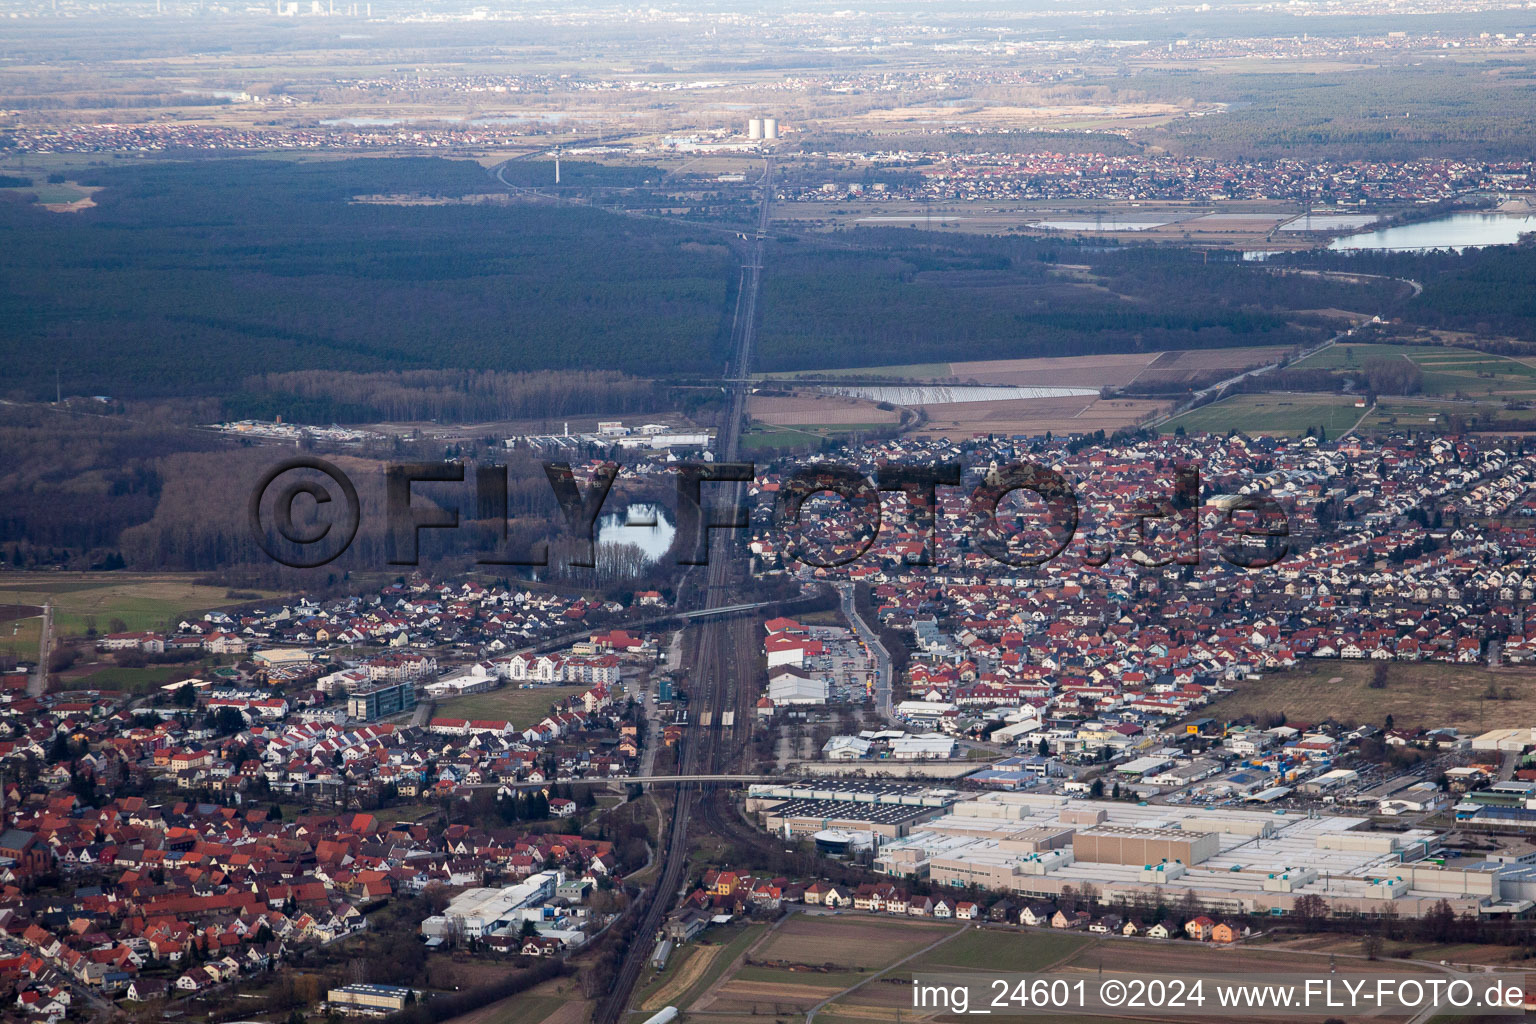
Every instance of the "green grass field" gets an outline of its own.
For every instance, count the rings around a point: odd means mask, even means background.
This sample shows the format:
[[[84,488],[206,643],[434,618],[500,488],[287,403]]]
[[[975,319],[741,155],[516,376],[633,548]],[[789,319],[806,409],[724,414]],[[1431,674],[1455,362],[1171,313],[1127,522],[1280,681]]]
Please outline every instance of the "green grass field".
[[[1442,424],[1446,421],[1447,406],[1443,403],[1416,401],[1412,399],[1388,398],[1380,401],[1363,426],[1369,428],[1426,428]]]
[[[529,689],[518,689],[506,686],[496,690],[439,701],[435,716],[467,719],[506,720],[521,728],[534,724],[549,714],[550,705],[562,701],[567,697],[584,693],[589,687],[583,686],[546,686]]]
[[[88,191],[72,184],[66,183],[55,183],[39,182],[27,190],[37,195],[37,202],[45,204],[58,204],[71,203],[91,195]]]
[[[1516,421],[1527,422],[1536,416],[1530,409],[1506,409],[1501,401],[1463,402],[1393,397],[1381,400],[1364,425],[1362,429],[1448,428],[1451,416],[1459,416],[1466,421],[1471,429],[1496,428],[1500,425]]]
[[[1419,354],[1436,354],[1463,353],[1475,356],[1480,354],[1464,349],[1452,349],[1439,346],[1417,346],[1368,343],[1352,343],[1340,342],[1293,364],[1291,368],[1304,369],[1361,369],[1370,359],[1407,357],[1412,359]]]
[[[1295,368],[1345,370],[1359,369],[1374,358],[1407,358],[1419,366],[1423,375],[1423,393],[1427,395],[1451,395],[1459,393],[1474,397],[1536,390],[1536,368],[1522,361],[1469,349],[1452,347],[1341,343],[1330,347],[1295,364]]]
[[[1295,436],[1305,434],[1308,428],[1321,426],[1331,440],[1351,428],[1366,411],[1354,406],[1355,396],[1328,394],[1240,394],[1187,412],[1164,423],[1159,429],[1165,433],[1172,433],[1182,426],[1187,433],[1225,433],[1234,429],[1244,433]]]
[[[784,426],[752,423],[739,439],[743,449],[762,449],[795,448],[811,445],[818,445],[827,438],[845,436],[855,432],[872,432],[892,429],[895,425],[891,423],[879,424],[849,424]]]
[[[227,589],[196,584],[190,575],[178,574],[7,572],[0,576],[0,604],[54,604],[54,631],[63,636],[84,636],[92,623],[100,634],[109,632],[112,619],[121,619],[129,631],[172,628],[179,619],[241,602],[231,599]],[[263,599],[277,595],[265,592]]]
[[[792,447],[808,443],[813,439],[799,431],[788,428],[754,425],[742,434],[740,441],[740,447],[745,450],[767,450]]]
[[[1496,428],[1500,422],[1530,418],[1529,412],[1504,409],[1506,400],[1529,400],[1536,396],[1536,365],[1470,349],[1439,346],[1340,343],[1293,364],[1296,369],[1359,370],[1373,359],[1410,359],[1422,371],[1422,396],[1384,396],[1360,425],[1361,431],[1444,427],[1452,412],[1475,425]],[[1358,422],[1363,411],[1354,407],[1355,395],[1315,393],[1303,394],[1272,393],[1234,396],[1174,418],[1160,428],[1165,432],[1174,431],[1224,433],[1232,428],[1250,434],[1300,435],[1310,427],[1322,427],[1334,439]],[[1460,396],[1462,401],[1445,401]]]
[[[1235,693],[1221,698],[1201,710],[1201,714],[1226,722],[1241,716],[1283,712],[1293,719],[1311,723],[1325,713],[1343,721],[1381,725],[1386,715],[1393,715],[1394,725],[1405,728],[1451,726],[1476,732],[1509,724],[1536,720],[1536,670],[1525,668],[1490,670],[1476,666],[1435,663],[1389,663],[1386,688],[1370,689],[1375,664],[1367,660],[1326,660],[1309,661],[1296,669],[1234,684]],[[1498,699],[1487,699],[1490,683]]]
[[[42,620],[40,615],[0,622],[0,651],[13,658],[34,663],[38,656]]]
[[[151,692],[166,683],[174,680],[200,675],[201,666],[194,662],[172,666],[153,666],[141,668],[131,668],[111,666],[80,676],[70,676],[60,685],[56,685],[54,689],[71,690],[87,689],[116,690],[143,693]]]
[[[503,1000],[474,1015],[476,1024],[538,1024],[565,1004],[567,1000],[557,996],[531,996],[526,994]]]

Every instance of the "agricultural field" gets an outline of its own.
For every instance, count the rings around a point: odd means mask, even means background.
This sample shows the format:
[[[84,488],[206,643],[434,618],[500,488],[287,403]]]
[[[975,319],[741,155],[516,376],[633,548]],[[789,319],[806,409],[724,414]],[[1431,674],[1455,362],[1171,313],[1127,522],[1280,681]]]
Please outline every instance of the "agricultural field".
[[[946,971],[952,969],[968,969],[982,971],[1031,971],[1042,970],[1072,955],[1094,940],[1083,934],[1041,929],[1022,931],[973,929],[904,966],[911,971]]]
[[[1122,386],[1134,380],[1164,354],[1158,353],[1117,353],[1093,355],[969,361],[950,363],[950,376],[959,381],[1018,386],[1070,386],[1091,387]]]
[[[725,978],[742,966],[742,961],[760,942],[769,927],[763,924],[733,925],[712,929],[702,938],[707,944],[691,955],[675,976],[648,998],[647,1003],[654,1003],[656,1009],[666,1005],[702,1009],[714,1002]]]
[[[1179,350],[1159,353],[1134,379],[1138,385],[1155,385],[1172,389],[1179,386],[1202,385],[1213,377],[1222,379],[1248,369],[1276,362],[1286,354],[1286,349],[1279,347],[1257,347],[1253,348],[1226,348],[1203,350]]]
[[[891,430],[892,425],[875,423],[837,424],[808,424],[792,426],[774,426],[753,423],[743,432],[739,442],[744,451],[760,451],[774,449],[817,449],[828,438],[842,438],[852,434]]]
[[[1410,959],[1437,962],[1444,960],[1451,964],[1483,966],[1521,966],[1525,950],[1517,946],[1469,943],[1453,944],[1408,942],[1396,939],[1383,939],[1378,954],[1380,958]],[[1286,936],[1266,947],[1272,949],[1328,953],[1354,957],[1367,955],[1367,948],[1362,936],[1334,934],[1318,934],[1301,936]]]
[[[842,995],[825,1009],[829,1019],[876,1021],[894,1020],[904,1007],[910,1012],[910,988],[906,985],[917,972],[942,974],[1045,970],[1069,960],[1098,941],[1088,936],[1047,929],[1023,931],[960,926],[961,930],[951,932],[951,937],[878,979]]]
[[[690,943],[674,950],[663,969],[652,974],[649,981],[639,987],[634,1000],[640,1010],[656,1010],[676,1000],[701,977],[710,962],[719,951],[719,946]]]
[[[1023,387],[1070,387],[1115,388],[1146,384],[1175,391],[1203,384],[1278,360],[1288,350],[1273,346],[968,361],[864,367],[830,371],[806,370],[774,375],[781,380],[843,376],[874,379]],[[978,434],[1025,435],[1073,432],[1113,431],[1135,426],[1168,410],[1168,401],[1144,398],[1105,398],[1094,395],[919,404],[909,406],[921,414],[921,421],[907,426],[916,437],[965,439]],[[742,440],[747,447],[796,447],[816,443],[839,432],[867,429],[881,421],[881,412],[874,403],[859,403],[875,414],[865,418],[832,403],[854,400],[803,393],[792,396],[770,396],[753,398],[754,427]],[[899,411],[884,412],[884,422],[899,421]],[[784,428],[793,423],[806,433],[797,434]]]
[[[1243,715],[1262,716],[1282,711],[1300,720],[1316,721],[1321,712],[1341,720],[1379,724],[1390,714],[1399,728],[1452,726],[1477,732],[1503,724],[1536,720],[1536,671],[1519,668],[1486,669],[1474,666],[1431,663],[1390,663],[1386,688],[1369,689],[1375,666],[1369,661],[1324,660],[1287,672],[1266,675],[1259,679],[1234,683],[1235,692],[1208,705],[1201,713],[1225,722]]]
[[[99,633],[109,632],[112,620],[120,619],[129,631],[171,628],[183,617],[237,604],[276,596],[269,592],[242,592],[236,596],[224,588],[196,584],[190,574],[72,573],[66,576],[54,573],[8,572],[0,577],[0,604],[40,605],[50,600],[54,607],[54,629],[62,636],[84,636],[93,624]]]
[[[62,691],[85,690],[122,691],[136,693],[149,693],[172,681],[200,675],[202,667],[197,661],[183,664],[134,668],[102,663],[84,666],[80,671],[72,670],[52,685],[52,689]]]
[[[800,914],[783,924],[755,954],[758,960],[776,960],[817,966],[826,964],[865,970],[885,967],[955,930],[953,924],[873,917],[831,916]]]
[[[1382,396],[1362,421],[1361,410],[1354,407],[1356,395],[1328,393],[1274,393],[1237,395],[1171,419],[1161,427],[1166,432],[1182,426],[1187,432],[1240,430],[1248,433],[1299,434],[1319,425],[1333,439],[1359,422],[1360,430],[1447,429],[1453,420],[1471,429],[1496,429],[1502,424],[1529,422],[1533,415],[1525,408],[1506,408],[1508,402],[1528,403],[1536,399],[1536,367],[1524,361],[1457,347],[1368,343],[1344,343],[1331,346],[1292,365],[1297,370],[1358,371],[1375,359],[1408,359],[1422,372],[1422,393],[1411,396]]]
[[[1021,386],[1123,387],[1135,381],[1155,380],[1167,384],[1186,382],[1216,371],[1237,371],[1275,361],[1288,350],[1277,346],[1259,346],[1142,352],[1089,354],[1072,356],[996,359],[873,366],[828,370],[804,370],[754,375],[766,379],[834,378],[843,377]]]
[[[902,1020],[958,1020],[941,1012],[912,1010],[910,982],[916,973],[977,973],[1052,971],[1066,976],[1126,972],[1178,975],[1239,973],[1336,971],[1343,974],[1422,973],[1433,969],[1426,964],[1394,964],[1390,969],[1361,957],[1354,948],[1311,948],[1305,942],[1220,948],[1192,942],[1105,938],[1048,929],[998,929],[953,922],[945,924],[843,917],[837,925],[878,932],[909,933],[900,947],[890,947],[865,970],[822,973],[743,967],[723,977],[716,998],[693,1005],[695,1011],[707,1009],[712,1020],[743,1024],[770,1014],[781,1019],[814,1011],[814,1024],[895,1024]],[[1458,951],[1469,957],[1471,951],[1452,947],[1424,947],[1418,959],[1450,959],[1459,963]],[[774,943],[789,945],[796,932],[786,939],[773,934],[750,954],[759,961]],[[798,925],[797,933],[827,922],[804,915],[781,926]],[[1053,1016],[1047,1020],[1112,1022],[1134,1018]],[[851,928],[844,941],[859,941]],[[921,953],[912,957],[913,942]],[[818,938],[833,940],[832,932]]]
[[[773,426],[822,425],[894,424],[900,422],[900,411],[886,402],[886,409],[873,402],[813,391],[806,391],[788,395],[753,396],[750,401],[749,415],[753,421]]]
[[[1473,397],[1521,393],[1529,394],[1536,393],[1536,368],[1523,361],[1482,353],[1468,352],[1464,354],[1442,353],[1416,355],[1412,358],[1423,370],[1423,393],[1434,395],[1464,395]]]
[[[525,992],[491,1004],[480,1009],[453,1019],[453,1024],[582,1024],[590,1018],[592,1003],[582,997],[578,980],[574,977],[563,977],[550,980],[534,987]]]
[[[895,991],[894,987],[876,980],[886,970],[934,945],[944,943],[964,934],[964,926],[956,923],[839,915],[795,914],[783,921],[726,970],[719,971],[720,955],[710,967],[717,980],[697,1002],[673,1004],[685,1010],[708,1011],[713,1016],[800,1014],[855,987]]]
[[[521,728],[533,725],[549,714],[551,705],[585,692],[590,687],[578,686],[542,686],[524,689],[506,686],[486,692],[451,698],[438,702],[436,714],[440,717],[489,720],[506,720]]]
[[[1447,419],[1447,404],[1442,401],[1392,397],[1380,399],[1361,429],[1425,429],[1445,424]],[[1506,411],[1485,406],[1478,409],[1479,415],[1484,409],[1495,420]]]
[[[34,662],[38,655],[42,620],[41,609],[27,606],[10,606],[5,609],[0,621],[0,657]]]
[[[1312,393],[1266,393],[1262,394],[1239,394],[1187,412],[1166,421],[1159,428],[1165,433],[1174,432],[1181,427],[1188,433],[1225,433],[1234,429],[1244,433],[1296,436],[1306,433],[1309,428],[1322,427],[1329,439],[1337,438],[1355,425],[1368,410],[1355,407],[1356,397],[1351,395]]]
[[[1198,942],[1178,940],[1122,939],[1101,940],[1085,947],[1063,965],[1066,969],[1125,971],[1144,974],[1168,973],[1197,974],[1225,973],[1310,972],[1333,969],[1339,974],[1421,974],[1429,969],[1423,965],[1395,963],[1387,967],[1378,962],[1342,957],[1332,964],[1326,957],[1295,951],[1282,951],[1274,947],[1256,947],[1246,946],[1220,947]]]
[[[1437,396],[1464,396],[1472,398],[1506,395],[1536,395],[1536,367],[1525,361],[1465,348],[1442,346],[1340,343],[1333,345],[1293,365],[1298,369],[1356,370],[1374,359],[1408,358],[1419,367],[1423,375],[1423,394]]]
[[[53,212],[65,213],[76,212],[96,206],[92,196],[101,189],[95,187],[81,186],[73,182],[39,184],[29,190],[36,194],[36,203]]]
[[[1060,397],[937,404],[918,407],[927,419],[913,430],[915,436],[925,438],[940,437],[963,439],[979,434],[1026,435],[1104,431],[1108,434],[1125,427],[1131,427],[1166,410],[1169,403],[1142,399],[1106,399],[1094,397]]]
[[[1371,343],[1339,342],[1292,364],[1294,369],[1358,369],[1371,359],[1382,358],[1412,358],[1419,353],[1465,352],[1476,355],[1468,350],[1453,350],[1438,346],[1420,346]]]

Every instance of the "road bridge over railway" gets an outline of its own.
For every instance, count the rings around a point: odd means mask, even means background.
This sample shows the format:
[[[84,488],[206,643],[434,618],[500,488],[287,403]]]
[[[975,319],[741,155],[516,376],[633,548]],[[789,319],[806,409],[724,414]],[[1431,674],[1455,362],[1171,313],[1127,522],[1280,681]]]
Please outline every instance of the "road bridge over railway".
[[[505,788],[509,790],[546,789],[555,784],[566,786],[601,785],[676,785],[688,783],[730,783],[741,784],[783,782],[783,776],[735,774],[667,774],[659,775],[597,777],[588,777],[539,782],[482,783],[456,786],[455,789],[496,789]]]

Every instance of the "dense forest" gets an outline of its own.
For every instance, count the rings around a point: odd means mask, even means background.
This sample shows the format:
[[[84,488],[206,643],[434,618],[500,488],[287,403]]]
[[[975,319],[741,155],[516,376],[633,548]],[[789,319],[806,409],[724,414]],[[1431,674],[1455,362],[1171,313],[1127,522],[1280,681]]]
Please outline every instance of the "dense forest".
[[[70,401],[57,408],[43,403],[0,405],[0,557],[14,567],[52,566],[211,569],[249,563],[274,568],[251,540],[245,504],[262,473],[295,451],[291,447],[237,440],[197,425],[225,414],[219,400],[207,399],[159,404]],[[636,411],[652,409],[653,385],[610,373],[501,375],[421,371],[405,374],[349,375],[312,372],[278,375],[258,383],[292,390],[242,393],[241,399],[269,399],[269,413],[364,411],[426,419],[433,413],[463,413],[467,419],[553,415],[561,403],[570,415],[596,404],[605,412],[632,402]],[[321,454],[349,468],[363,500],[366,517],[354,548],[339,568],[384,564],[382,460],[432,462],[447,458],[507,465],[507,511],[511,523],[506,550],[521,550],[531,537],[553,537],[561,520],[538,454],[524,449],[507,450],[497,435],[445,444],[407,434],[392,442]],[[468,468],[464,484],[416,485],[417,499],[459,509],[466,523],[476,515],[474,469]],[[445,538],[426,533],[426,556],[477,557],[496,548],[497,539],[484,530]],[[579,463],[587,452],[566,455]]]
[[[1384,67],[1335,72],[1191,73],[1173,70],[1146,70],[1137,75],[1135,85],[1153,99],[1174,101],[1193,96],[1225,102],[1228,108],[1212,116],[1177,120],[1140,134],[1141,141],[1184,154],[1230,159],[1409,160],[1442,157],[1468,161],[1529,159],[1531,134],[1536,130],[1536,74],[1528,63],[1490,62],[1484,66]]]
[[[1536,243],[1528,240],[1524,244],[1470,249],[1462,253],[1446,251],[1423,253],[1359,252],[1331,252],[1324,250],[1290,255],[1279,261],[1292,265],[1356,271],[1415,279],[1423,284],[1423,293],[1405,302],[1399,312],[1406,321],[1427,327],[1461,331],[1489,337],[1502,336],[1536,343],[1536,291],[1530,284],[1536,280]]]
[[[252,375],[313,369],[364,371],[449,368],[514,372],[553,368],[625,370],[646,375],[724,366],[735,256],[717,237],[654,221],[638,221],[580,207],[480,205],[400,206],[351,203],[352,196],[403,193],[450,196],[494,191],[479,165],[459,160],[403,159],[306,163],[230,160],[98,168],[84,178],[102,187],[95,209],[67,217],[16,204],[0,204],[0,322],[7,397],[34,399],[53,395],[56,371],[66,393],[124,396],[230,394]]]
[[[254,376],[223,403],[228,418],[276,418],[308,423],[436,420],[450,422],[532,420],[575,415],[612,415],[660,410],[666,401],[665,389],[653,383],[608,370],[511,373],[488,371],[422,370],[373,373],[354,373],[312,370]]]
[[[160,499],[162,482],[157,460],[169,450],[209,451],[219,446],[214,437],[187,429],[162,410],[144,409],[135,417],[57,411],[41,406],[0,405],[0,540],[9,550],[0,549],[16,565],[56,561],[55,551],[86,552],[102,563],[114,553],[122,529],[151,518]]]
[[[530,401],[540,382],[484,377],[438,382],[271,376],[322,370],[365,375],[435,370],[511,374],[540,370],[617,371],[642,376],[712,373],[725,362],[736,256],[718,233],[576,206],[357,204],[353,196],[405,194],[449,198],[494,190],[482,168],[471,162],[423,158],[306,163],[235,159],[98,168],[84,178],[102,187],[95,209],[66,217],[19,205],[0,205],[0,227],[14,243],[0,250],[0,347],[9,368],[5,398],[49,398],[57,377],[65,393],[113,396],[204,395],[225,397],[234,413],[325,420],[476,415],[513,390],[523,395],[496,418],[569,414],[582,399],[550,386],[551,401]],[[760,369],[888,363],[894,346],[904,361],[1269,344],[1304,345],[1324,328],[1300,321],[1292,311],[1336,307],[1376,311],[1387,299],[1370,288],[1257,274],[1249,267],[1211,264],[1184,250],[879,229],[859,232],[854,248],[777,244],[766,265]],[[653,167],[596,172],[572,161],[569,172],[601,186],[642,183]],[[611,412],[637,408],[647,400],[636,383]],[[537,165],[513,164],[517,174],[538,177]]]
[[[1327,337],[1329,325],[1296,312],[1334,307],[1373,312],[1390,306],[1401,287],[1388,281],[1359,285],[1295,275],[1272,275],[1250,264],[1206,263],[1198,252],[1158,247],[1106,247],[1053,240],[932,234],[898,229],[859,230],[856,249],[819,249],[779,245],[766,261],[758,368],[765,371],[879,364],[1258,345],[1302,346]]]

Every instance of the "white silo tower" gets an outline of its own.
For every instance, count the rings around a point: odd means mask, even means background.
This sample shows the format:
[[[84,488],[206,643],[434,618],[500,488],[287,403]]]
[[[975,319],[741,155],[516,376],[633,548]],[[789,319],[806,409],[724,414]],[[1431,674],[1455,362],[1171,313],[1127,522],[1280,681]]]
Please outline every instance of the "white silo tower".
[[[748,135],[750,140],[761,140],[764,136],[764,122],[762,118],[751,118],[748,123]]]
[[[762,119],[763,137],[766,140],[775,140],[779,138],[778,122],[776,118],[772,117],[766,117]]]

